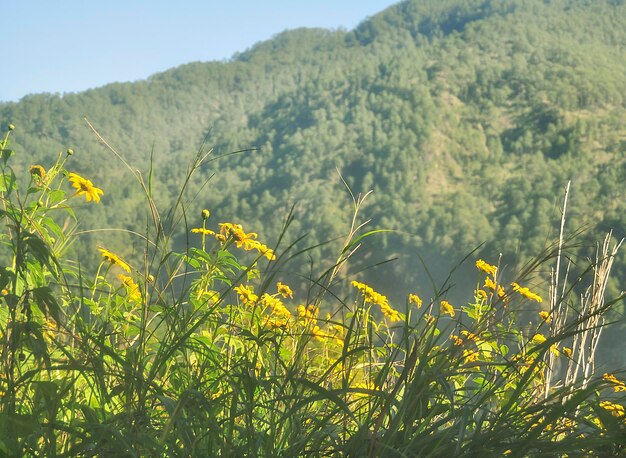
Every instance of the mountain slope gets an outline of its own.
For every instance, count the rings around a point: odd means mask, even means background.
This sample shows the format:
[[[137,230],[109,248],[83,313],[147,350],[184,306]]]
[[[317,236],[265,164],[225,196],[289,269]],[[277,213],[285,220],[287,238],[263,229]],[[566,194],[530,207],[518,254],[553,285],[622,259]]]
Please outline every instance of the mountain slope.
[[[310,244],[345,234],[350,216],[349,196],[342,189],[337,169],[356,193],[375,190],[364,211],[374,226],[399,230],[381,240],[384,253],[404,253],[394,270],[386,270],[386,280],[405,285],[425,281],[415,254],[420,253],[444,272],[459,258],[484,241],[485,257],[501,252],[511,268],[538,253],[555,232],[565,182],[574,180],[568,228],[594,226],[581,250],[589,254],[601,230],[612,228],[618,237],[624,236],[626,205],[621,184],[626,180],[626,7],[623,1],[600,0],[508,1],[404,1],[367,20],[351,32],[302,29],[285,32],[234,57],[230,62],[191,63],[135,83],[115,84],[77,94],[28,96],[16,104],[0,104],[0,119],[18,125],[14,147],[24,155],[24,168],[34,162],[50,165],[57,150],[75,148],[74,167],[102,185],[106,192],[103,204],[86,215],[84,226],[135,227],[146,211],[126,171],[104,150],[84,124],[83,115],[133,164],[145,172],[153,153],[159,202],[172,202],[191,158],[205,137],[216,155],[252,147],[258,150],[212,161],[190,185],[199,198],[189,204],[190,215],[209,207],[218,220],[231,216],[275,241],[290,204],[297,202],[297,219],[290,231],[293,238],[307,231]],[[99,234],[83,243],[126,243],[121,235]],[[384,256],[375,249],[361,261],[376,262]],[[618,276],[626,273],[624,257],[618,261]],[[202,179],[214,174],[207,188],[202,188]],[[336,244],[319,255],[327,257]]]

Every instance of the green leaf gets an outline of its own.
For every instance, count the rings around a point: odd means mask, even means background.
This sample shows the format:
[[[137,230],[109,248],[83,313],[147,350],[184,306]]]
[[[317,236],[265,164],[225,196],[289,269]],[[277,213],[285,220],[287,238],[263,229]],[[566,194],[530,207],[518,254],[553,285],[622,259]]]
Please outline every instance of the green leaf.
[[[8,442],[13,442],[16,437],[20,438],[32,435],[39,429],[39,423],[36,417],[32,415],[11,414],[5,413],[0,413],[0,429],[3,438],[8,439]]]
[[[27,252],[31,254],[40,264],[45,265],[51,268],[50,253],[48,247],[40,238],[33,234],[25,233],[22,239],[23,243],[27,246]]]
[[[349,251],[352,247],[356,246],[359,242],[365,238],[378,233],[391,232],[395,232],[394,230],[384,229],[378,229],[380,230],[375,230],[369,231],[357,237],[353,240],[343,249],[341,254],[343,254]]]
[[[53,206],[64,200],[66,198],[66,194],[65,191],[61,190],[52,190],[47,193],[48,198],[49,206]]]
[[[35,388],[35,403],[39,409],[46,411],[48,419],[55,419],[61,400],[58,395],[58,386],[52,381],[41,381],[37,382],[34,382]]]
[[[1,149],[0,152],[0,157],[4,162],[6,164],[8,160],[14,153],[14,151],[10,149]]]
[[[13,172],[11,171],[10,173],[4,174],[0,176],[0,192],[5,192],[10,193],[13,189],[14,183],[15,185],[16,178]]]
[[[60,322],[60,318],[61,310],[55,298],[52,293],[52,291],[48,286],[32,289],[32,295],[35,302],[43,314],[51,317],[58,323]]]
[[[49,217],[46,217],[42,219],[41,224],[47,227],[54,234],[57,239],[57,240],[61,240],[65,238],[65,237],[61,229],[58,225],[53,219]]]

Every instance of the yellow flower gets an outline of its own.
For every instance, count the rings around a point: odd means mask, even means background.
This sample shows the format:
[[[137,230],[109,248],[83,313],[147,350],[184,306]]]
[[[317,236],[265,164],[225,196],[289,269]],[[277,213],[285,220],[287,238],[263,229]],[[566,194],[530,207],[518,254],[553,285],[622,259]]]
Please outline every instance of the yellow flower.
[[[601,401],[599,405],[603,408],[609,411],[616,417],[620,418],[625,416],[626,414],[624,407],[622,405],[610,402],[611,401]]]
[[[130,274],[131,270],[129,265],[125,262],[118,256],[110,251],[104,248],[98,248],[104,261],[106,261],[113,265],[117,265]]]
[[[612,384],[615,392],[619,392],[623,391],[626,392],[626,384],[618,379],[612,374],[605,373],[603,376],[603,379],[608,382]]]
[[[243,284],[233,289],[239,294],[240,301],[244,304],[249,305],[254,305],[258,299],[258,296],[254,294],[252,287],[247,287],[243,285]]]
[[[226,239],[230,237],[234,240],[237,247],[240,248],[244,247],[244,250],[250,250],[254,248],[254,241],[259,236],[255,233],[246,233],[243,229],[242,225],[238,224],[226,223],[220,223],[220,234],[226,238]]]
[[[547,323],[549,323],[552,321],[552,317],[550,316],[549,312],[545,311],[540,311],[539,314],[540,318]]]
[[[193,233],[198,233],[203,235],[204,236],[208,236],[215,235],[215,232],[211,230],[203,228],[195,228],[191,229],[192,234]]]
[[[418,295],[414,294],[409,294],[409,303],[411,303],[415,304],[418,309],[420,308],[422,304],[422,300]]]
[[[40,165],[34,165],[29,168],[29,173],[32,175],[36,176],[39,180],[43,180],[45,178],[46,172],[44,168]]]
[[[293,299],[293,293],[289,286],[281,282],[277,282],[277,287],[278,293],[282,295],[283,299],[288,297]]]
[[[497,268],[496,266],[488,264],[484,260],[480,259],[478,259],[475,264],[478,269],[490,275],[495,276]]]
[[[444,300],[440,302],[440,308],[441,312],[449,315],[452,317],[456,316],[455,315],[455,311],[452,305],[448,302]]]
[[[390,319],[389,320],[393,322],[398,321],[402,321],[402,315],[397,311],[385,303],[386,304],[380,304],[381,310],[386,317]]]
[[[309,324],[316,323],[319,312],[319,308],[314,305],[303,306],[305,305],[298,305],[297,309],[299,320],[302,321],[305,326]]]
[[[233,240],[238,248],[242,248],[247,251],[256,250],[269,260],[275,260],[276,258],[274,251],[257,240],[258,234],[252,232],[246,233],[243,229],[242,225],[230,223],[219,223],[220,228],[220,232],[215,235],[216,239],[221,242],[225,242],[229,239]]]
[[[325,333],[324,333],[318,325],[315,325],[311,330],[311,332],[316,339],[321,340],[329,336]]]
[[[463,350],[463,356],[466,364],[467,363],[473,362],[477,361],[480,355],[478,351],[473,350],[469,350],[465,349],[467,350]]]
[[[532,338],[532,342],[538,345],[543,344],[547,339],[541,334],[535,334]]]
[[[463,339],[456,335],[450,335],[450,340],[452,340],[455,346],[461,346],[463,343]]]
[[[557,345],[555,344],[554,344],[550,347],[550,351],[556,356],[560,356],[560,351]]]
[[[93,201],[98,203],[100,200],[100,195],[104,194],[102,189],[95,187],[91,181],[82,177],[77,174],[73,173],[69,173],[68,177],[73,186],[76,190],[75,195],[85,195],[87,202]]]
[[[254,243],[254,247],[258,252],[264,256],[270,261],[275,260],[276,258],[274,251],[263,244],[259,242]]]
[[[573,353],[571,348],[565,347],[563,347],[562,352],[566,357],[571,358],[572,354]]]
[[[513,290],[517,292],[521,295],[525,297],[530,300],[533,300],[540,303],[542,302],[542,298],[538,295],[534,293],[531,292],[528,288],[520,286],[520,285],[514,282],[510,284],[513,286]]]
[[[378,305],[382,308],[389,307],[388,301],[387,297],[375,291],[369,286],[363,283],[353,281],[351,284],[363,294],[366,302],[373,303]]]
[[[118,277],[123,283],[127,290],[127,296],[130,300],[138,302],[141,301],[141,294],[139,289],[139,285],[135,283],[131,277],[119,273]]]
[[[476,298],[481,301],[482,301],[486,300],[488,296],[486,292],[484,290],[480,289],[479,289],[475,291],[476,295]]]
[[[266,324],[267,324],[273,327],[286,327],[289,323],[292,316],[290,311],[286,308],[280,300],[272,297],[266,294],[264,294],[262,298],[263,302],[270,307],[271,316],[266,319]]]
[[[500,298],[505,298],[506,296],[504,288],[500,285],[496,285],[496,284],[491,278],[487,277],[485,280],[484,288],[485,287],[493,291],[495,291],[497,286],[497,293]]]
[[[479,336],[471,332],[466,330],[462,330],[461,333],[463,335],[469,340],[470,340],[476,343],[479,343],[481,339],[480,338]]]

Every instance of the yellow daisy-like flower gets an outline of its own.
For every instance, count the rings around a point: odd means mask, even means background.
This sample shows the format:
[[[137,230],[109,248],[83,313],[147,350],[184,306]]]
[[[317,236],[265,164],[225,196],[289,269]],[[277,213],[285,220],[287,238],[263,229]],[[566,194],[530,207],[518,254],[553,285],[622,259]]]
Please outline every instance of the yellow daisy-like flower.
[[[418,309],[421,307],[422,303],[423,303],[421,298],[418,295],[414,294],[409,294],[409,299],[408,297],[409,303],[415,304]]]
[[[104,261],[108,262],[113,265],[117,265],[130,274],[131,270],[130,266],[114,253],[104,248],[98,248]]]
[[[538,345],[541,344],[542,344],[547,341],[546,337],[541,334],[535,334],[532,338],[532,342]]]
[[[618,379],[612,374],[605,373],[604,375],[603,373],[603,379],[608,382],[612,384],[615,392],[626,392],[626,384]]]
[[[374,290],[369,286],[360,282],[354,281],[350,284],[363,293],[365,301],[376,304],[382,307],[389,306],[387,297],[379,293]]]
[[[463,345],[463,339],[456,335],[450,335],[450,340],[452,340],[455,346],[459,346]]]
[[[289,286],[281,282],[277,282],[277,288],[278,292],[283,298],[287,298],[288,297],[293,299],[293,293]]]
[[[269,306],[271,316],[266,319],[266,324],[272,327],[286,327],[291,319],[292,316],[290,311],[284,306],[280,299],[274,298],[265,293],[262,297],[264,303]]]
[[[549,323],[552,321],[552,317],[550,316],[549,312],[545,311],[540,311],[539,314],[540,318],[547,323]]]
[[[242,248],[247,251],[256,250],[271,261],[276,259],[274,251],[257,240],[258,234],[252,232],[246,233],[243,229],[242,225],[230,223],[220,223],[220,232],[215,235],[216,239],[221,242],[226,242],[230,237],[235,243],[238,248]]]
[[[506,294],[504,288],[500,285],[496,285],[496,284],[491,278],[487,277],[485,280],[484,288],[485,287],[493,291],[497,290],[498,297],[502,298],[506,298]]]
[[[455,315],[455,311],[453,307],[448,301],[442,300],[440,303],[440,308],[441,312],[449,315],[452,317],[456,316]]]
[[[252,233],[246,233],[243,229],[242,225],[238,224],[226,223],[220,223],[220,234],[227,239],[231,236],[235,243],[238,248],[244,248],[244,250],[250,250],[255,248],[254,243],[259,234],[251,232]]]
[[[302,321],[305,326],[309,324],[317,322],[317,317],[319,313],[319,307],[312,305],[305,306],[303,305],[299,305],[296,310],[297,310],[299,320]]]
[[[571,348],[567,347],[563,347],[562,352],[562,354],[569,358],[571,358],[573,352]]]
[[[46,172],[44,168],[40,165],[32,165],[29,169],[29,173],[34,176],[38,178],[36,179],[42,180],[45,178]]]
[[[401,314],[397,311],[387,304],[386,303],[384,304],[380,304],[381,310],[385,316],[386,317],[392,322],[402,321],[403,318]]]
[[[361,282],[353,281],[351,284],[363,294],[365,302],[367,302],[379,305],[383,314],[393,322],[396,321],[401,321],[403,318],[401,314],[390,306],[387,297],[377,292],[367,285]]]
[[[243,285],[243,284],[233,289],[239,294],[240,301],[244,304],[249,305],[254,305],[258,299],[258,297],[253,291],[253,287],[247,287]]]
[[[611,412],[613,416],[620,418],[625,416],[626,414],[624,406],[608,401],[601,401],[599,405],[603,408]]]
[[[275,260],[276,256],[273,250],[269,248],[265,245],[259,242],[256,242],[254,246],[255,249],[270,261]]]
[[[210,236],[215,235],[215,232],[211,230],[203,228],[195,228],[191,229],[192,234],[193,233],[197,233],[201,234],[205,236]]]
[[[462,335],[466,337],[467,340],[470,340],[476,343],[479,343],[481,340],[479,336],[471,332],[466,330],[462,330],[461,333]]]
[[[480,355],[478,351],[472,350],[463,350],[463,356],[466,364],[467,363],[473,362],[477,361]]]
[[[520,285],[514,282],[512,283],[511,283],[513,290],[517,292],[521,295],[525,297],[530,300],[533,300],[540,303],[542,302],[542,298],[538,295],[530,291],[528,288],[520,286]]]
[[[137,302],[141,302],[141,294],[139,289],[139,285],[129,276],[124,275],[119,273],[118,277],[123,283],[127,290],[127,297],[131,300]]]
[[[69,173],[68,177],[73,186],[76,190],[75,195],[84,195],[87,202],[93,201],[99,203],[100,201],[100,195],[104,194],[103,190],[94,186],[90,180],[84,178],[77,174],[73,173]]]
[[[497,267],[493,265],[488,264],[488,263],[481,259],[478,259],[475,264],[478,269],[490,275],[495,276],[497,269]]]
[[[318,325],[314,325],[312,329],[311,328],[311,332],[316,339],[321,340],[325,339],[326,338],[333,338],[329,334],[323,331]]]

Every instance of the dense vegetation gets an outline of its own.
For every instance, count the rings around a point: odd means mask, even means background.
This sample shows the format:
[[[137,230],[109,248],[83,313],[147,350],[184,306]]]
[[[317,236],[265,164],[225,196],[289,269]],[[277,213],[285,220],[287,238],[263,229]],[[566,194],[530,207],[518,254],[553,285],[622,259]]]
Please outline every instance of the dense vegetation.
[[[449,282],[437,285],[433,294],[410,289],[399,303],[348,274],[351,258],[362,241],[375,236],[359,214],[367,197],[354,197],[352,224],[330,269],[316,272],[304,294],[293,291],[285,279],[299,253],[290,244],[265,245],[264,238],[238,223],[215,218],[207,208],[194,217],[186,213],[183,196],[193,173],[201,170],[205,157],[192,163],[173,207],[165,213],[151,196],[150,185],[128,164],[128,170],[145,203],[140,215],[150,222],[136,236],[144,241],[143,258],[130,261],[101,246],[96,272],[88,272],[65,250],[75,236],[66,221],[76,221],[74,208],[81,204],[99,207],[108,192],[74,170],[74,151],[61,152],[50,167],[34,165],[18,173],[13,161],[25,152],[11,149],[13,124],[0,144],[0,248],[6,263],[0,264],[0,456],[247,457],[353,456],[358,457],[522,457],[623,456],[626,445],[625,383],[622,374],[596,371],[597,340],[608,324],[607,315],[620,299],[605,300],[605,290],[620,243],[607,236],[597,255],[580,278],[570,278],[565,260],[576,260],[563,238],[516,275],[481,259],[472,258],[476,287],[461,292],[464,302],[452,302]],[[183,227],[186,218],[194,223],[183,251],[171,250],[171,237]],[[554,269],[550,288],[544,293],[528,287],[545,275],[548,266]],[[350,292],[339,297],[335,284],[350,286]],[[582,284],[585,294],[580,298],[571,285]],[[296,220],[289,216],[285,229]]]
[[[337,169],[355,193],[375,190],[364,209],[375,227],[398,230],[381,236],[380,243],[364,254],[360,265],[372,265],[401,253],[400,260],[376,273],[377,284],[427,285],[419,257],[426,260],[434,274],[445,272],[480,243],[485,253],[504,253],[501,263],[512,271],[541,250],[556,234],[560,199],[567,180],[573,180],[567,231],[592,226],[577,253],[591,257],[598,235],[611,228],[618,238],[625,235],[623,185],[626,180],[624,153],[626,146],[626,6],[623,1],[544,0],[514,1],[404,1],[367,20],[351,31],[299,30],[285,32],[225,62],[193,63],[133,83],[115,84],[77,94],[27,96],[18,103],[0,104],[0,120],[14,123],[20,132],[14,146],[25,154],[16,158],[16,170],[37,162],[48,168],[57,152],[74,146],[77,171],[91,176],[105,188],[104,204],[84,215],[81,230],[107,225],[133,230],[146,202],[133,189],[129,173],[113,160],[103,169],[102,158],[106,153],[84,121],[83,116],[148,179],[148,165],[153,158],[152,192],[158,203],[171,204],[178,193],[190,160],[204,142],[218,160],[206,162],[188,187],[187,209],[191,215],[206,207],[257,229],[270,241],[276,241],[292,202],[297,215],[287,236],[294,239],[307,232],[306,245],[332,240],[348,230],[350,195],[344,191]],[[97,243],[105,243],[129,257],[141,256],[141,242],[121,232],[97,232],[95,239],[79,236],[75,245],[84,254]],[[313,264],[327,260],[338,246],[331,243],[310,254]],[[626,260],[616,259],[616,280],[626,276]],[[624,287],[613,280],[608,290],[615,293]],[[96,266],[98,260],[84,255],[83,264]],[[185,232],[181,227],[176,245],[184,246]],[[248,148],[257,148],[234,156],[227,153]]]

